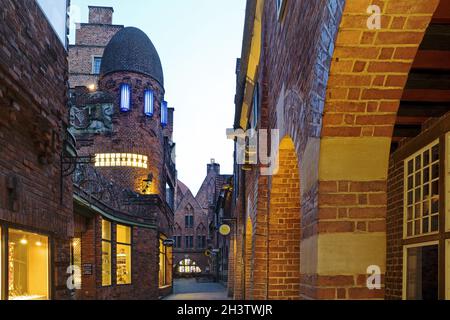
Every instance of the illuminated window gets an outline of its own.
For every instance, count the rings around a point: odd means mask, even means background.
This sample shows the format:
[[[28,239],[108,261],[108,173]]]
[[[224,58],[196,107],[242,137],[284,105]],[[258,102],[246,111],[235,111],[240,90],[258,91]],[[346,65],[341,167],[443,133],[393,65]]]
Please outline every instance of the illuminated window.
[[[73,283],[74,288],[81,288],[81,280],[82,282],[81,275],[81,238],[73,238],[71,244],[71,266],[73,266],[71,272],[71,274],[73,278]]]
[[[49,299],[49,251],[48,238],[44,236],[25,232],[17,230],[9,229],[8,236],[8,296],[10,300],[45,300]]]
[[[111,237],[111,222],[102,219],[102,286],[110,286],[112,283],[112,261],[111,242],[112,238]]]
[[[121,225],[117,225],[117,284],[122,285],[131,284],[132,280],[131,265],[131,235],[132,229],[129,227]]]
[[[185,259],[181,261],[178,266],[178,272],[182,274],[192,274],[201,273],[202,271],[201,269],[193,260],[189,259]]]
[[[102,59],[102,57],[93,57],[92,66],[92,74],[96,75],[100,74],[101,65]]]
[[[406,238],[421,236],[435,233],[439,231],[439,218],[440,196],[439,190],[440,166],[439,142],[437,141],[405,160],[405,200],[404,213],[405,219],[404,230]]]
[[[144,91],[144,114],[147,116],[152,117],[154,113],[154,94],[152,90],[148,89]]]
[[[159,241],[160,254],[159,255],[159,287],[164,287],[170,285],[172,281],[171,269],[172,252],[172,248],[170,247],[164,246],[164,242],[167,238],[163,235],[162,235]]]
[[[148,169],[148,157],[143,155],[124,153],[107,153],[103,154],[96,154],[95,159],[95,167],[128,167]]]
[[[120,109],[122,112],[126,112],[130,111],[131,107],[131,88],[129,84],[122,84],[120,87],[120,93],[121,97],[120,102]]]
[[[167,126],[168,122],[168,103],[165,101],[164,100],[161,106],[161,123],[163,127]]]

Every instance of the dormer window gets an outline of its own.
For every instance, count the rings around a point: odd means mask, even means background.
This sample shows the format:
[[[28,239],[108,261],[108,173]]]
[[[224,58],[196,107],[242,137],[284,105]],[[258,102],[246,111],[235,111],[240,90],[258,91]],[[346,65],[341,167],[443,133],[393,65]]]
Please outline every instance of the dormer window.
[[[166,127],[168,123],[168,103],[165,101],[163,101],[161,108],[161,123],[163,127]]]
[[[154,113],[154,94],[152,90],[151,89],[147,89],[144,93],[144,114],[149,117],[152,117]]]
[[[122,84],[120,88],[121,99],[120,100],[120,109],[122,112],[126,112],[130,111],[131,107],[131,86],[128,84]]]

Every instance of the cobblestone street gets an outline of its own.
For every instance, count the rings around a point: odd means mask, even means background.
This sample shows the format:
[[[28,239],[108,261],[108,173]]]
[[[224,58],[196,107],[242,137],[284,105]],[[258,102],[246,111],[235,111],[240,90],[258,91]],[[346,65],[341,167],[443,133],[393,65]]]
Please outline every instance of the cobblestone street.
[[[227,296],[226,288],[219,283],[211,282],[199,282],[194,279],[175,279],[174,282],[174,293],[164,300],[230,300]]]

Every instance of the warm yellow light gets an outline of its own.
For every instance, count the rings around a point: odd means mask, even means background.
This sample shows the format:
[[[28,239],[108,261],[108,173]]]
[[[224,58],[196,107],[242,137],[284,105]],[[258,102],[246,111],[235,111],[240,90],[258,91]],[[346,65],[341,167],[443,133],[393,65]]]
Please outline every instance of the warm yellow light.
[[[42,242],[38,241],[34,244],[36,244],[36,246],[41,247],[42,246]]]
[[[28,244],[28,240],[24,238],[20,240],[20,243],[23,245],[27,245]]]
[[[115,154],[96,154],[95,159],[95,167],[126,167],[141,168],[148,169],[148,157],[143,155],[135,154],[124,153],[122,154],[119,153]]]
[[[96,90],[96,85],[94,84],[90,84],[88,87],[88,88],[91,92]]]

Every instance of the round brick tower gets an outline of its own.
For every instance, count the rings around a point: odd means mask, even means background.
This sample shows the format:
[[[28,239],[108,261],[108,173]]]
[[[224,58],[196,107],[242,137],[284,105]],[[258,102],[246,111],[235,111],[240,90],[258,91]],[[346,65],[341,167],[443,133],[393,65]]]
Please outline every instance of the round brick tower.
[[[99,171],[113,180],[117,184],[141,194],[158,194],[164,197],[166,184],[165,162],[165,141],[164,136],[168,133],[165,124],[167,120],[166,103],[164,106],[164,82],[162,66],[159,56],[152,42],[144,32],[136,28],[128,27],[118,32],[111,40],[105,49],[102,61],[99,84],[99,90],[112,94],[115,98],[112,120],[113,127],[111,135],[103,136],[99,135],[95,137],[96,166]]]

